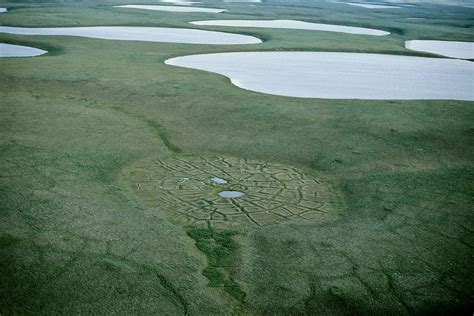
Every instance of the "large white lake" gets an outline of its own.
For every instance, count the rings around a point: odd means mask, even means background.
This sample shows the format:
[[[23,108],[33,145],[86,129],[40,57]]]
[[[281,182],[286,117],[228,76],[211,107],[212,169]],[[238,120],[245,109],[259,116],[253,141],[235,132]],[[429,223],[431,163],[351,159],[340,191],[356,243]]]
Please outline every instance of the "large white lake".
[[[221,26],[244,27],[267,28],[290,29],[312,30],[321,31],[340,32],[345,33],[381,36],[391,34],[388,32],[374,29],[355,27],[337,25],[312,23],[294,20],[210,20],[208,21],[198,21],[190,22],[191,24],[205,26]]]
[[[227,53],[192,55],[168,59],[165,64],[202,70],[216,73],[229,77],[235,86],[254,91],[276,95],[309,98],[344,99],[439,99],[474,100],[474,64],[468,61],[448,59],[372,54],[317,52],[243,52],[239,53]]]
[[[359,3],[345,3],[352,6],[356,6],[371,9],[398,9],[402,7],[396,6],[375,4]]]
[[[121,8],[138,9],[149,10],[160,11],[190,13],[188,12],[195,13],[220,13],[226,11],[225,9],[208,8],[196,7],[181,6],[161,5],[123,5],[114,7]]]
[[[440,55],[454,58],[469,59],[474,59],[474,42],[467,42],[447,41],[425,40],[413,40],[409,41],[406,41],[405,46],[408,49],[412,50],[432,53]]]
[[[68,36],[75,36],[102,39],[115,40],[160,42],[175,43],[228,45],[235,44],[252,44],[261,43],[261,40],[256,37],[238,34],[179,28],[141,27],[80,27],[58,28],[27,28],[0,26],[0,33],[4,33],[24,35],[45,35]]]
[[[42,55],[46,53],[48,52],[46,51],[32,47],[15,45],[10,44],[0,43],[0,57],[29,57]]]
[[[2,13],[7,12],[7,8],[0,8],[0,13]]]

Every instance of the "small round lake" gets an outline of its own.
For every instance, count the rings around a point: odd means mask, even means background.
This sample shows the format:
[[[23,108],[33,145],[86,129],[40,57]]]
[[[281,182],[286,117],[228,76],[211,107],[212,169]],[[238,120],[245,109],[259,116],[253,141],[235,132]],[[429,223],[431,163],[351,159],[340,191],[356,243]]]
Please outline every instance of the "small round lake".
[[[337,25],[314,23],[292,20],[211,20],[207,21],[198,21],[190,22],[191,24],[203,26],[220,26],[243,27],[266,28],[289,29],[309,30],[322,31],[337,32],[353,34],[370,35],[381,36],[391,34],[388,32],[374,29],[355,27]]]
[[[165,64],[213,72],[229,77],[236,86],[253,91],[283,96],[334,99],[439,99],[474,100],[473,82],[474,78],[474,63],[463,60],[372,54],[318,52],[240,52],[196,55],[186,56],[169,59]]]
[[[237,191],[223,191],[219,193],[219,197],[220,196],[224,198],[239,198],[244,196],[245,194],[245,193]]]
[[[261,39],[251,36],[229,33],[179,28],[143,27],[123,27],[119,26],[113,27],[80,27],[58,28],[27,28],[0,26],[0,33],[5,33],[23,35],[43,35],[66,36],[73,36],[113,40],[139,41],[175,43],[198,44],[224,45],[251,44],[261,43]]]
[[[406,41],[405,46],[408,49],[412,50],[432,53],[448,57],[466,59],[474,59],[474,42],[443,41],[433,40],[409,40],[411,41]]]
[[[46,51],[31,47],[15,45],[0,43],[0,57],[30,57],[42,55],[48,52]]]
[[[226,11],[225,9],[208,8],[200,7],[175,6],[167,5],[121,5],[119,6],[114,6],[117,8],[140,9],[147,10],[162,11],[171,12],[194,13],[220,13]]]

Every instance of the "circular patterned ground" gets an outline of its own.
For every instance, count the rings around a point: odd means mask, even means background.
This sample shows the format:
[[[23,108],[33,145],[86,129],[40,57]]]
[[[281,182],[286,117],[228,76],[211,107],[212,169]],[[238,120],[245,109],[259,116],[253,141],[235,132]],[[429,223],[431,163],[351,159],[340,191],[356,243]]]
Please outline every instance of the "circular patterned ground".
[[[216,227],[225,227],[250,224],[258,226],[271,224],[294,219],[310,220],[319,218],[326,213],[325,206],[330,195],[328,190],[318,180],[309,178],[296,168],[277,164],[226,157],[209,158],[200,156],[179,156],[149,161],[143,161],[127,170],[124,175],[126,181],[132,184],[133,190],[151,207],[166,211],[178,220],[186,224],[205,225]],[[241,198],[223,198],[218,195],[223,191],[239,191],[245,193]],[[216,183],[211,179],[215,177],[225,179],[229,183]]]

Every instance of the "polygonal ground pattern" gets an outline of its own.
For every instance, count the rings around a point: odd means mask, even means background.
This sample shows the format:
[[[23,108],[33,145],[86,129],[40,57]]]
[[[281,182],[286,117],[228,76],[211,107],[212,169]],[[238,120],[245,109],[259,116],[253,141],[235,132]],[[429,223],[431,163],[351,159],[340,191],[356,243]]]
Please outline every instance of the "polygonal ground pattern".
[[[141,162],[126,171],[124,175],[127,182],[131,183],[134,191],[151,207],[165,211],[184,224],[205,225],[216,227],[225,227],[248,224],[258,226],[266,225],[294,219],[307,220],[318,219],[328,212],[326,205],[330,195],[329,190],[316,179],[308,178],[298,168],[271,163],[228,157],[219,157],[211,158],[200,156],[191,156],[178,155],[161,159]],[[223,198],[218,195],[223,191],[237,191],[245,193],[244,197],[234,198]],[[211,180],[214,176],[224,179],[229,183],[218,184]]]

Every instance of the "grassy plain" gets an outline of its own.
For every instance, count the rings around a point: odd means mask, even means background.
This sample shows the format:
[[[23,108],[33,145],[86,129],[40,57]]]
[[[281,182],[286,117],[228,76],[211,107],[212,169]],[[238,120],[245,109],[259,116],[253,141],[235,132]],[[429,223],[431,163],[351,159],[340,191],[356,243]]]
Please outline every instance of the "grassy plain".
[[[12,2],[0,1],[0,5],[12,10],[0,16],[1,25],[32,26],[128,25],[190,27],[186,22],[216,18],[300,19],[309,21],[378,28],[393,32],[389,37],[376,37],[309,31],[229,28],[204,28],[256,35],[265,41],[261,45],[217,46],[110,41],[68,37],[37,37],[0,34],[0,41],[48,49],[51,53],[37,58],[6,58],[0,60],[1,175],[0,180],[0,314],[240,314],[451,314],[461,311],[472,316],[474,301],[472,265],[474,238],[473,203],[474,111],[472,102],[450,101],[377,101],[301,99],[271,96],[238,89],[223,76],[164,65],[164,59],[195,53],[256,50],[307,50],[367,52],[431,56],[406,50],[402,44],[409,39],[473,40],[473,9],[433,5],[388,11],[370,10],[340,4],[302,1],[291,5],[271,1],[255,6],[209,2],[209,6],[228,8],[230,13],[215,15],[154,12],[110,8],[112,4],[139,3],[135,1],[30,1]],[[331,187],[338,215],[334,220],[297,222],[228,231],[183,226],[170,220],[166,209],[151,208],[138,197],[121,175],[131,165],[145,158],[177,155],[229,156],[272,162],[296,167]],[[427,20],[405,20],[410,17],[423,17]]]

